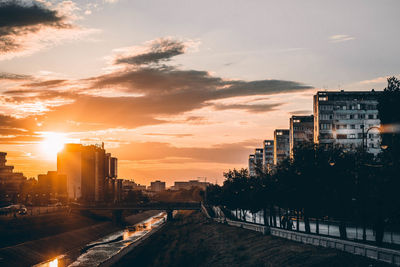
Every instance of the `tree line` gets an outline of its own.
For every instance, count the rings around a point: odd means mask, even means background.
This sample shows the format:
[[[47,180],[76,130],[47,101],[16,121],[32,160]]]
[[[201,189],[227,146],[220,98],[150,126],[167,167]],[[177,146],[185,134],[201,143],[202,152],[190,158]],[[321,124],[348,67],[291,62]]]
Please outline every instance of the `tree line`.
[[[400,179],[399,175],[400,167],[400,133],[394,129],[400,124],[400,83],[394,76],[388,80],[388,86],[381,95],[378,107],[382,126],[388,125],[395,126],[391,131],[382,132],[382,152],[376,156],[365,152],[363,146],[353,152],[334,146],[327,147],[315,144],[305,144],[295,149],[294,158],[284,160],[271,172],[266,171],[260,166],[256,166],[256,173],[255,177],[250,177],[247,169],[235,170],[230,170],[224,174],[225,180],[222,186],[216,185],[210,185],[207,189],[207,200],[209,204],[222,206],[232,210],[249,211],[253,213],[263,210],[265,224],[272,226],[277,226],[276,218],[281,218],[279,213],[283,211],[296,217],[298,231],[299,217],[303,219],[306,233],[310,233],[310,218],[316,221],[316,233],[319,233],[319,219],[328,218],[339,222],[340,237],[346,240],[346,222],[352,222],[363,226],[363,239],[366,239],[366,231],[367,225],[371,225],[374,230],[377,244],[382,244],[384,230],[393,227],[400,225],[400,200],[398,196],[400,187]]]

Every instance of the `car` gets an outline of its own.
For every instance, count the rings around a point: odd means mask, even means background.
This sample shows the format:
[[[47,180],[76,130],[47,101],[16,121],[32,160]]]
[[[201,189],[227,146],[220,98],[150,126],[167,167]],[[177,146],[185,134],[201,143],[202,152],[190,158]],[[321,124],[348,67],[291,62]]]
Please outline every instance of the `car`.
[[[26,209],[28,208],[23,207],[19,209],[18,214],[21,215],[26,215],[28,210]]]

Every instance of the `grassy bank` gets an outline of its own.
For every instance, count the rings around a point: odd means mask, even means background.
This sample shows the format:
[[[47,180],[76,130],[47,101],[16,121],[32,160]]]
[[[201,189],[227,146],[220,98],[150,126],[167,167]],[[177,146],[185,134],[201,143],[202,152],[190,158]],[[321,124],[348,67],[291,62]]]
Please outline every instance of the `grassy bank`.
[[[270,236],[264,236],[258,233],[243,229],[215,223],[207,219],[202,214],[186,212],[178,216],[177,220],[167,225],[122,259],[116,266],[132,266],[133,262],[137,266],[325,266],[388,266],[387,264],[375,262],[366,258],[345,253],[336,250],[316,247]]]

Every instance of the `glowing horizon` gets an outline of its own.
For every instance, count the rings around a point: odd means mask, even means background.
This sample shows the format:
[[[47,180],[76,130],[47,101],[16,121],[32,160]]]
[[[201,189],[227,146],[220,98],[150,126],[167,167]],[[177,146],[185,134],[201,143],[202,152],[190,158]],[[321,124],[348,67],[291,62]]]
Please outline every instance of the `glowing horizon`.
[[[248,154],[261,147],[263,139],[272,139],[274,128],[289,128],[289,117],[293,115],[307,115],[312,113],[312,95],[319,90],[381,90],[386,86],[386,76],[399,75],[400,63],[396,57],[399,37],[392,34],[400,19],[395,11],[400,2],[390,0],[388,4],[340,1],[327,5],[316,0],[312,0],[306,4],[289,1],[246,1],[194,2],[189,5],[176,0],[167,3],[150,1],[145,5],[137,1],[59,1],[37,0],[11,1],[7,0],[0,3],[0,14],[10,14],[0,27],[0,151],[8,152],[8,163],[30,178],[55,169],[57,152],[64,143],[105,143],[105,149],[119,159],[119,178],[134,179],[137,183],[146,184],[153,180],[162,180],[171,185],[173,181],[207,177],[209,181],[222,183],[222,173],[229,169],[247,167]],[[17,16],[16,11],[24,12],[25,16]],[[378,15],[385,14],[385,21]]]

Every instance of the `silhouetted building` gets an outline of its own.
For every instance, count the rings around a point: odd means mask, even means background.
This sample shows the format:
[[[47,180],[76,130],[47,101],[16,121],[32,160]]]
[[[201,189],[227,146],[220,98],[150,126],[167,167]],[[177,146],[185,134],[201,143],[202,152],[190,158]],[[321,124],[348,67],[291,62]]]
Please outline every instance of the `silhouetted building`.
[[[112,158],[110,154],[105,154],[104,145],[90,145],[86,146],[79,144],[66,144],[61,152],[57,155],[57,169],[59,174],[63,174],[67,176],[67,191],[69,199],[80,200],[87,202],[112,201],[116,201],[118,193],[119,187],[122,189],[122,181],[119,186],[117,181],[117,162],[116,158]]]
[[[274,163],[274,140],[264,140],[263,143],[264,150],[263,159],[262,165],[264,170],[269,171],[270,171]]]
[[[313,137],[314,123],[314,119],[313,115],[309,115],[311,116],[292,116],[290,119],[290,130],[289,134],[290,152],[290,156],[292,159],[295,148],[299,145],[307,143],[313,143],[314,141]]]
[[[22,186],[26,180],[26,177],[21,173],[17,172],[13,172],[14,166],[9,165],[8,167],[6,164],[7,160],[6,159],[7,152],[0,152],[0,188],[5,194],[5,196],[0,196],[3,198],[11,198],[11,195],[18,194],[20,191]]]
[[[151,182],[151,184],[149,188],[149,190],[156,192],[160,192],[165,190],[166,188],[166,186],[165,182],[164,182],[157,180],[158,181]]]
[[[255,176],[256,174],[255,168],[256,166],[255,156],[254,154],[250,154],[249,156],[248,163],[249,175],[251,176]]]
[[[186,190],[190,189],[194,187],[198,187],[204,190],[206,189],[206,187],[211,183],[205,182],[201,182],[198,180],[190,180],[188,181],[178,181],[174,182],[174,186],[170,189],[175,190],[187,189]]]
[[[67,179],[66,175],[62,175],[55,171],[48,171],[47,174],[39,174],[38,177],[38,185],[42,192],[51,193],[56,194],[54,195],[66,196],[67,194]]]
[[[274,132],[274,165],[276,165],[286,158],[289,157],[290,146],[289,141],[289,130],[287,129],[276,129]]]
[[[380,123],[377,106],[380,92],[370,91],[366,91],[344,92],[343,90],[338,92],[318,92],[314,97],[314,142],[319,144],[332,145],[337,145],[348,150],[353,150],[358,147],[367,146],[367,151],[376,154],[380,152],[380,135],[378,130],[370,127],[379,127]],[[364,134],[369,130],[368,137]]]

